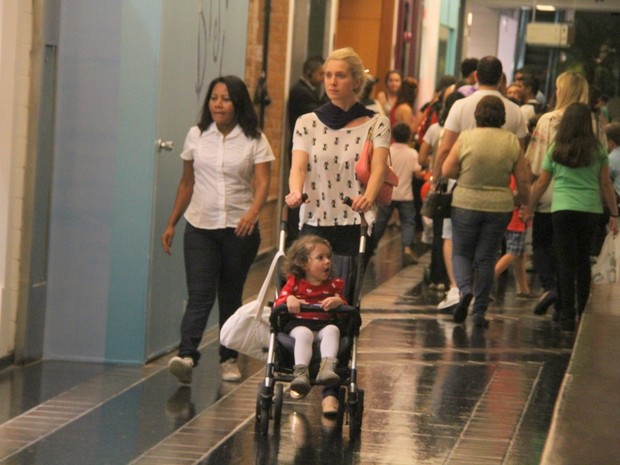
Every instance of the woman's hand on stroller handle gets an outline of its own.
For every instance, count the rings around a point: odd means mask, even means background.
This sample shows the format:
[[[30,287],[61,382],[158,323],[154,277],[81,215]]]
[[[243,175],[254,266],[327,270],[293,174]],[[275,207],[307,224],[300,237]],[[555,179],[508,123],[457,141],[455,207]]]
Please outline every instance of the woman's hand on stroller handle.
[[[306,193],[302,193],[298,191],[293,191],[285,196],[285,202],[289,208],[296,208],[300,206],[308,201],[308,196]]]
[[[343,203],[349,206],[353,210],[360,213],[364,213],[368,211],[372,207],[372,203],[363,195],[359,195],[361,196],[357,196],[353,199],[347,196],[343,198]]]

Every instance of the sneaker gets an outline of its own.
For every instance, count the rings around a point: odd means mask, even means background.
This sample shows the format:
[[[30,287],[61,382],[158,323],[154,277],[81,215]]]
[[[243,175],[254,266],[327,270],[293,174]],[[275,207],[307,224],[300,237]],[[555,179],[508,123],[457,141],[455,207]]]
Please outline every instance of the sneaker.
[[[295,377],[291,383],[290,387],[291,391],[303,396],[309,392],[311,388],[309,377],[308,366],[304,365],[294,365],[294,375]]]
[[[459,303],[460,297],[459,291],[457,287],[451,287],[446,295],[442,301],[438,304],[437,309],[440,310],[446,309],[454,306]]]
[[[171,358],[168,364],[169,371],[177,378],[180,383],[185,384],[191,384],[192,380],[192,372],[194,365],[193,359],[190,357],[184,357],[176,356]]]
[[[240,372],[238,368],[236,359],[229,359],[224,362],[220,364],[222,380],[227,381],[239,381],[242,377]]]
[[[339,405],[338,399],[334,395],[330,395],[323,398],[322,403],[322,414],[328,416],[337,414]]]
[[[330,358],[326,357],[322,359],[319,371],[316,377],[316,384],[329,385],[338,384],[340,383],[340,379],[339,375],[335,372],[338,361],[336,358]]]
[[[472,293],[467,293],[461,298],[453,312],[453,318],[455,323],[463,323],[467,317],[468,309],[473,297]]]

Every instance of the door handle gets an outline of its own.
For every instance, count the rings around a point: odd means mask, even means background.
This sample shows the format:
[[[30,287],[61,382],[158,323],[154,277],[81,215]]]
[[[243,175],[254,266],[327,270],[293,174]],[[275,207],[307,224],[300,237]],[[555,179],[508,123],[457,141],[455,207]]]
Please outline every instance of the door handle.
[[[159,139],[156,141],[156,145],[159,151],[165,150],[168,151],[172,151],[174,148],[174,142],[170,140],[166,141],[162,140],[163,139]]]

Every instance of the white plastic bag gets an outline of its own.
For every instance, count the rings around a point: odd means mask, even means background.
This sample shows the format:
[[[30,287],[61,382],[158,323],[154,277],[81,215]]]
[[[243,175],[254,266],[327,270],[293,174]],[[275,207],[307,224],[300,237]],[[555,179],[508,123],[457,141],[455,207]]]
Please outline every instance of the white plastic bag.
[[[620,257],[620,235],[614,236],[613,232],[609,231],[603,244],[599,255],[597,258],[596,262],[592,267],[592,284],[611,284],[617,281],[620,271],[619,266],[618,268]]]
[[[220,332],[220,343],[226,347],[257,359],[266,360],[270,339],[270,327],[269,322],[270,308],[265,306],[267,293],[272,281],[273,274],[280,259],[285,255],[280,250],[274,258],[256,299],[240,307],[222,326]]]
[[[253,300],[239,308],[223,325],[220,332],[220,343],[226,347],[257,359],[266,360],[269,344],[270,330],[269,323],[270,307],[264,307],[259,320],[257,316],[260,308],[261,302],[257,300]]]

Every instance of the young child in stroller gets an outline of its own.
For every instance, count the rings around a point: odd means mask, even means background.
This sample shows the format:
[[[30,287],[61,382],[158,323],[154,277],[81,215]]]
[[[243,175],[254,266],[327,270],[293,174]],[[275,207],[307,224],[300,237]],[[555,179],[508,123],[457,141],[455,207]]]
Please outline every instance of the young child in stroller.
[[[333,323],[336,316],[327,312],[348,303],[343,296],[344,284],[343,279],[331,277],[332,267],[332,250],[328,241],[316,235],[305,235],[294,242],[289,249],[284,264],[284,270],[287,274],[287,280],[276,301],[275,306],[286,304],[291,317],[290,321],[282,328],[295,340],[294,349],[294,378],[290,386],[291,390],[302,396],[308,393],[311,387],[309,373],[309,366],[312,356],[313,344],[315,340],[320,342],[321,364],[315,380],[315,384],[336,385],[341,381],[339,375],[335,372],[340,341],[340,329]],[[300,312],[301,304],[316,306],[316,312]]]

